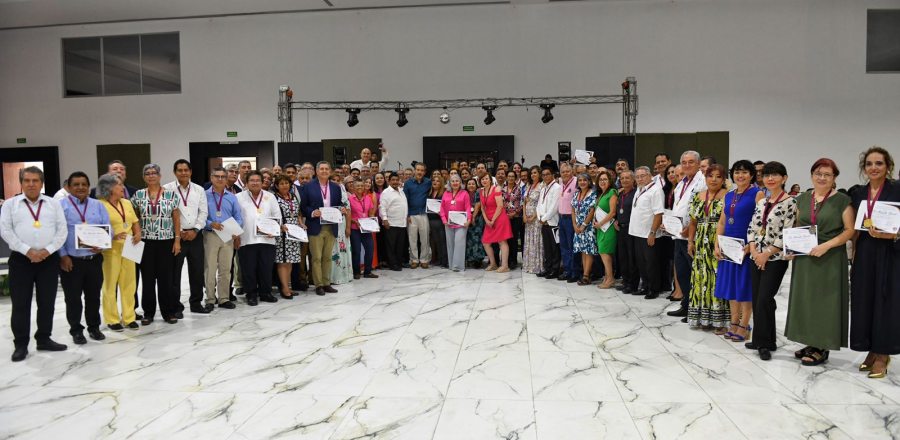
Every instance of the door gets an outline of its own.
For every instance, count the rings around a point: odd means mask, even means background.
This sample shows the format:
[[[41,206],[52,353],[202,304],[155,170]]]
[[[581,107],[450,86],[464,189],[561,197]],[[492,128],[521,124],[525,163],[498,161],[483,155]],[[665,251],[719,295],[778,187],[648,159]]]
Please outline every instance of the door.
[[[451,136],[423,137],[423,160],[429,170],[444,168],[449,169],[452,162],[467,161],[472,169],[478,163],[484,163],[488,170],[493,171],[498,161],[502,159],[511,163],[516,161],[514,149],[514,136],[509,135],[505,136]]]
[[[234,143],[214,142],[189,142],[190,160],[193,169],[192,182],[202,185],[208,181],[211,169],[219,165],[226,166],[230,163],[236,163],[242,160],[249,160],[253,169],[270,168],[274,165],[274,141],[243,141]]]
[[[60,173],[58,151],[58,147],[54,146],[46,147],[22,147],[0,148],[0,185],[2,185],[2,198],[7,199],[21,193],[21,186],[19,180],[19,170],[31,166],[36,166],[44,172],[44,187],[41,192],[52,196],[60,189]]]
[[[119,160],[126,166],[126,176],[125,183],[136,188],[142,188],[146,186],[143,180],[142,171],[144,165],[151,163],[151,144],[107,144],[105,145],[97,145],[96,149],[97,153],[97,166],[98,176],[106,174],[108,170],[109,163],[114,160]],[[166,170],[168,166],[167,164],[158,164],[162,170]]]

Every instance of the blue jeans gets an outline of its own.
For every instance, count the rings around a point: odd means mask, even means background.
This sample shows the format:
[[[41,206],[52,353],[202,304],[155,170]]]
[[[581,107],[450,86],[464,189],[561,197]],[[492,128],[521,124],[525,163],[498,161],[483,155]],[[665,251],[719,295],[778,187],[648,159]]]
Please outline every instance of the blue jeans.
[[[565,215],[561,214],[559,217],[559,244],[561,252],[563,271],[567,278],[580,277],[581,272],[576,270],[577,268],[574,263],[573,249],[574,235],[574,228],[572,222],[571,215]],[[580,268],[580,260],[578,265]]]
[[[687,240],[680,240],[676,239],[674,246],[674,263],[676,275],[683,297],[681,303],[681,307],[687,309],[689,305],[689,299],[692,288],[691,280],[692,262],[692,257],[688,254],[687,247]]]
[[[354,275],[360,275],[360,249],[364,249],[365,270],[364,274],[371,274],[374,248],[372,234],[370,233],[361,233],[359,229],[351,229],[351,262]]]

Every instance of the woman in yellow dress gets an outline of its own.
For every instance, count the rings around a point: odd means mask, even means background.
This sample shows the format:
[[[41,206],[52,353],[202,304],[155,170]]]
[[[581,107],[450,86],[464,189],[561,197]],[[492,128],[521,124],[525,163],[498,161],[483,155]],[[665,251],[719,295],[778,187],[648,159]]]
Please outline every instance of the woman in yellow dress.
[[[99,178],[96,194],[108,212],[113,232],[112,248],[103,251],[102,271],[104,276],[102,296],[102,306],[104,318],[109,328],[114,331],[122,331],[126,326],[130,329],[139,329],[134,312],[135,306],[133,293],[136,289],[135,263],[122,257],[122,251],[128,234],[133,235],[132,240],[135,244],[141,241],[141,231],[139,222],[131,203],[125,196],[124,185],[120,177],[115,174],[107,174]],[[121,315],[118,307],[117,296],[121,298]],[[121,291],[123,295],[117,295],[117,290]]]

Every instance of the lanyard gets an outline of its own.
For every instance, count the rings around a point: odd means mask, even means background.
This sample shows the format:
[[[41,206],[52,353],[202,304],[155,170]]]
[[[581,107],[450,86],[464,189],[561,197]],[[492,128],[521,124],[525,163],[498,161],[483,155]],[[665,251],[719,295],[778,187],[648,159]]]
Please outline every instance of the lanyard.
[[[634,199],[633,204],[633,208],[637,204],[640,197],[641,196],[653,187],[656,183],[656,181],[655,181],[649,185],[639,192]]]
[[[563,192],[564,193],[566,193],[571,192],[570,188],[574,183],[577,179],[573,177],[571,177],[568,182],[564,183]]]
[[[872,212],[876,203],[880,197],[885,185],[883,182],[881,186],[874,197],[875,198],[871,197],[871,189],[867,189],[867,212],[865,218],[867,219],[871,219]]]
[[[707,190],[705,197],[705,199],[703,209],[705,217],[709,217],[710,213],[711,204],[709,198],[709,191]],[[714,197],[713,202],[715,199]]]
[[[34,221],[34,227],[40,227],[40,223],[39,219],[42,208],[44,201],[43,199],[39,199],[38,208],[36,213],[31,207],[31,203],[26,199],[24,199]]]
[[[224,190],[221,196],[216,201],[216,193],[217,192],[213,191],[213,198],[216,204],[216,208],[217,216],[220,215],[221,211],[221,207],[223,203],[224,199]]]
[[[83,224],[87,223],[86,220],[86,214],[88,207],[88,203],[86,199],[85,201],[85,207],[83,211],[83,213],[78,207],[76,201],[72,196],[68,196],[69,201],[78,214]]]
[[[187,192],[186,194],[182,193],[180,185],[175,184],[181,197],[184,205],[186,208],[188,205],[188,198],[190,194],[191,190],[191,187],[189,183],[188,187]]]
[[[810,213],[811,220],[811,224],[815,227],[817,223],[817,211],[822,208],[832,193],[829,189],[829,193],[823,198],[822,202],[818,205],[818,209],[816,208],[815,195],[814,191],[811,194],[811,215]]]
[[[683,182],[686,182],[683,186],[679,196],[679,201],[682,199],[684,194],[687,189],[691,184],[695,176],[691,176],[690,181],[686,178],[683,179]]]
[[[263,191],[260,191],[259,197],[255,198],[254,198],[251,193],[249,194],[252,201],[256,208],[258,213],[261,213],[262,210],[261,210],[260,206],[263,199]]]
[[[729,213],[728,217],[732,219],[734,218],[734,213],[737,205],[742,197],[746,192],[746,191],[739,193],[735,190],[729,209]]]
[[[119,214],[122,219],[122,222],[125,223],[126,221],[126,215],[124,207],[121,201],[122,200],[117,201],[118,206],[113,206],[114,210]]]
[[[164,188],[159,188],[155,200],[150,200],[149,189],[147,192],[148,201],[150,205],[151,210],[151,214],[159,214],[159,202]]]
[[[546,196],[552,188],[553,185],[557,183],[555,181],[548,185],[547,185],[545,189],[543,191],[541,197],[542,199],[546,197]]]
[[[331,198],[329,197],[330,191],[330,187],[329,183],[326,183],[324,187],[320,185],[320,190],[323,198],[323,202],[327,201]]]
[[[282,197],[282,199],[286,201],[289,205],[290,213],[293,214],[294,209],[293,198],[292,194],[289,193],[288,197]]]
[[[783,200],[785,194],[783,191],[778,197],[775,202],[771,203],[766,202],[764,209],[762,219],[762,227],[765,228],[767,227],[768,221],[767,219],[772,209]]]

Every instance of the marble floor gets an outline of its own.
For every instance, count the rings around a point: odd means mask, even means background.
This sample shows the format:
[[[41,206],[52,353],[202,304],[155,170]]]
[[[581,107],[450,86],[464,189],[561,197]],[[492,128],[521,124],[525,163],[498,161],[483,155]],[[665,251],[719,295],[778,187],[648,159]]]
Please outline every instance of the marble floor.
[[[382,272],[382,278],[338,286],[340,292],[323,297],[306,294],[294,300],[188,316],[174,326],[159,321],[138,331],[106,332],[108,340],[75,347],[68,336],[61,293],[57,303],[54,337],[71,348],[61,354],[31,351],[26,362],[11,364],[12,343],[7,318],[0,325],[5,342],[0,348],[0,438],[83,439],[113,438],[324,439],[708,439],[867,439],[900,438],[900,374],[894,372],[885,380],[870,380],[854,369],[864,354],[841,350],[823,367],[802,367],[791,355],[796,346],[779,336],[781,347],[770,362],[761,362],[752,351],[664,316],[673,303],[541,279],[518,271],[502,274],[473,270],[460,274],[437,269]],[[779,299],[779,329],[785,317],[785,286]],[[9,317],[9,299],[0,299],[0,316]]]

